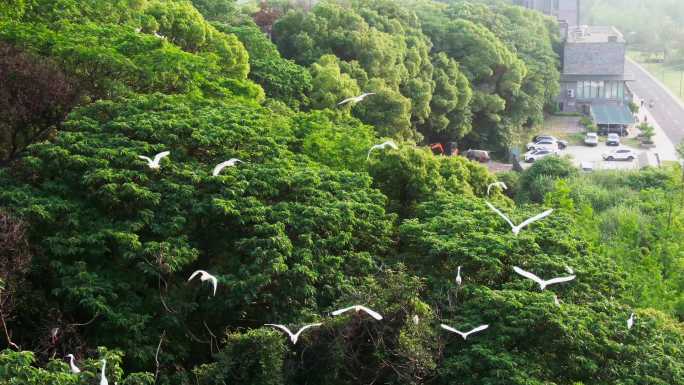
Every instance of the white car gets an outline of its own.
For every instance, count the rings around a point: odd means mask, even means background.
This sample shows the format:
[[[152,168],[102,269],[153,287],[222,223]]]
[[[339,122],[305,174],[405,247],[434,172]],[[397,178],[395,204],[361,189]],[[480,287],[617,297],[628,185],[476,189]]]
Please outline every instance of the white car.
[[[567,146],[567,142],[559,140],[554,137],[550,136],[539,136],[541,137],[536,137],[534,142],[531,142],[526,145],[527,150],[530,150],[544,148],[559,149],[563,149]]]
[[[607,161],[621,160],[632,161],[637,158],[637,154],[633,150],[625,148],[619,148],[610,152],[602,154],[603,159]]]
[[[540,148],[531,150],[524,154],[524,160],[529,163],[532,163],[540,159],[544,158],[548,156],[556,155],[560,152],[556,149],[548,148]]]
[[[609,133],[607,137],[606,144],[606,145],[611,146],[619,146],[620,144],[620,137],[618,134],[614,133]]]
[[[597,146],[599,141],[598,134],[596,133],[587,133],[584,140],[585,145],[590,146]]]

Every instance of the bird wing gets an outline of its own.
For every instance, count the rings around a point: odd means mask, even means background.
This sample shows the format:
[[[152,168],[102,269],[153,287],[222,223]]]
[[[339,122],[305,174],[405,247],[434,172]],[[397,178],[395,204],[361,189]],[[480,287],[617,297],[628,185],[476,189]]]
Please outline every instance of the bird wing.
[[[309,324],[304,326],[294,335],[294,339],[297,340],[301,334],[303,332],[308,329],[313,327],[317,327],[322,325],[322,323],[315,323],[313,324]]]
[[[485,201],[486,205],[492,210],[505,220],[512,228],[515,227],[515,226],[510,219],[495,207],[490,203],[487,201]]]
[[[364,306],[357,306],[356,308],[365,312],[375,319],[378,320],[382,320],[383,318],[380,314]]]
[[[458,334],[463,338],[465,338],[463,333],[460,331],[454,328],[444,324],[440,324],[440,327],[450,332]]]
[[[466,333],[464,333],[466,337],[471,334],[473,334],[486,329],[490,326],[486,324],[484,325],[482,325],[475,328]]]
[[[538,215],[528,219],[521,223],[521,224],[517,226],[522,229],[523,228],[536,221],[538,221],[550,215],[553,211],[553,209],[550,209]]]
[[[541,285],[544,281],[539,277],[534,274],[521,269],[520,267],[514,266],[513,268],[516,273],[534,281]]]
[[[491,187],[497,186],[503,189],[503,190],[507,190],[507,185],[503,182],[496,182],[488,185],[487,190],[487,195],[491,194],[490,193]]]
[[[208,274],[208,278],[211,282],[213,286],[213,294],[215,297],[216,293],[218,284],[217,278],[215,276]]]
[[[397,150],[399,149],[397,145],[392,141],[387,141],[382,144],[383,148],[390,147],[393,149]]]
[[[277,324],[266,324],[263,326],[268,326],[276,328],[281,330],[288,334],[288,335],[292,341],[293,340],[296,338],[294,334],[290,331],[290,329],[283,325]]]
[[[360,96],[363,98],[364,98],[368,96],[375,95],[375,93],[365,93]]]
[[[151,164],[152,162],[153,164],[153,160],[150,158],[146,156],[139,156],[139,158],[144,160]]]
[[[218,176],[223,169],[229,165],[230,164],[226,161],[219,164],[213,169],[212,175],[214,176]]]
[[[352,306],[347,308],[337,310],[332,312],[331,314],[334,316],[338,316],[338,315],[342,314],[351,310],[353,310],[357,307],[356,306]]]
[[[371,147],[368,152],[367,159],[369,159],[370,155],[373,150],[381,149],[384,147],[381,145],[375,145]]]
[[[189,277],[188,281],[190,281],[195,277],[198,275],[202,274],[206,274],[206,272],[202,270],[198,270],[194,272],[193,272],[191,276]]]
[[[545,285],[548,286],[554,284],[566,282],[574,280],[577,277],[574,275],[571,276],[561,277],[551,279],[547,281],[545,281]]]
[[[161,159],[170,155],[170,151],[165,151],[156,155],[154,159],[154,163],[158,164],[161,160]]]
[[[350,102],[356,99],[355,97],[350,97],[352,98],[348,98],[344,100],[337,104],[339,106]]]

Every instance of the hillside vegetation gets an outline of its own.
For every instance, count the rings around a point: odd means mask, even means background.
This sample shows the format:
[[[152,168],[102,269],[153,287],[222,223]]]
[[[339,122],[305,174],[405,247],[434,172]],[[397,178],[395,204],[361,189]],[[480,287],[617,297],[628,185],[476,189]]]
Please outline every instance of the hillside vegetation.
[[[476,385],[684,384],[681,233],[680,170],[585,181],[560,160],[543,161],[522,175],[496,175],[462,157],[435,156],[424,144],[444,140],[504,152],[514,137],[528,134],[558,90],[557,26],[547,17],[500,1],[323,1],[310,10],[279,1],[244,10],[229,0],[15,0],[0,3],[0,184],[0,347],[0,383],[28,385],[99,385],[103,358],[109,385],[471,384]],[[518,221],[554,207],[550,216],[513,235],[511,227],[487,206],[486,200]],[[543,289],[513,271],[516,265],[547,279],[574,273],[576,280]],[[267,323],[283,324],[293,329],[318,321],[323,325],[304,331],[296,345]],[[354,311],[333,318],[331,312],[359,303],[382,313],[382,321]],[[465,331],[486,323],[490,328],[464,339],[439,327],[442,323]],[[218,278],[215,296],[209,282],[187,279],[199,268]],[[337,106],[341,100],[365,92],[376,93],[361,103]],[[214,166],[233,157],[244,161],[213,176]],[[169,151],[156,170],[140,158]],[[620,200],[608,200],[610,183],[620,184]],[[508,193],[487,187],[499,179],[509,183]],[[72,374],[66,354],[74,354],[81,373]],[[399,148],[368,149],[391,138]],[[637,313],[634,328],[627,328],[629,314]]]

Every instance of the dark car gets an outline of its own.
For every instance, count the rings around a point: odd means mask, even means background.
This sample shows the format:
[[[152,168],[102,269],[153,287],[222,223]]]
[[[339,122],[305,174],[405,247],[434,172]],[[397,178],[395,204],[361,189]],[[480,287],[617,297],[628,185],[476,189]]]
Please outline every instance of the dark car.
[[[488,151],[482,150],[475,150],[469,149],[466,153],[465,155],[467,159],[483,163],[489,162],[491,159]]]

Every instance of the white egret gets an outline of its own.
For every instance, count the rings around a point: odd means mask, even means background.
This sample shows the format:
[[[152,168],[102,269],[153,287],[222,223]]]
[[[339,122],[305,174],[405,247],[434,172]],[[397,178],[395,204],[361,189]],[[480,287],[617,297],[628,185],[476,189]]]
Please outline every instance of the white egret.
[[[350,307],[338,310],[335,311],[331,313],[334,316],[336,316],[352,310],[353,310],[358,313],[358,312],[362,311],[368,314],[372,317],[377,320],[382,320],[383,318],[380,314],[364,306],[359,305],[355,305]]]
[[[369,159],[370,155],[373,150],[382,150],[387,148],[391,148],[397,150],[399,149],[397,145],[392,141],[391,140],[380,144],[372,146],[368,152],[367,159]]]
[[[556,306],[560,307],[561,305],[559,298],[555,295],[554,296],[554,302]]]
[[[72,374],[79,374],[81,371],[76,365],[74,361],[75,359],[73,355],[74,354],[67,354],[66,357],[68,357],[70,360],[69,364]]]
[[[198,275],[200,275],[200,280],[203,282],[210,281],[213,287],[213,295],[215,296],[217,289],[218,282],[216,277],[203,270],[198,270],[194,272],[193,272],[189,279],[188,278],[188,282]]]
[[[147,161],[148,165],[150,169],[159,169],[160,167],[160,163],[162,159],[170,155],[170,151],[165,151],[158,154],[152,159],[146,156],[139,156],[139,158],[144,160]]]
[[[554,278],[549,280],[544,280],[540,278],[534,274],[526,271],[516,266],[513,268],[515,272],[524,277],[534,281],[534,282],[538,283],[542,291],[548,286],[554,284],[566,282],[571,281],[575,279],[574,275],[570,276]]]
[[[575,274],[574,269],[567,265],[565,267],[565,271],[569,274]]]
[[[457,269],[456,283],[459,287],[462,283],[461,270],[461,266],[458,266]]]
[[[451,332],[459,334],[465,341],[469,335],[479,332],[488,328],[490,326],[488,325],[482,325],[475,328],[467,332],[462,332],[454,328],[444,324],[439,325],[444,329]]]
[[[241,160],[236,158],[233,158],[229,160],[221,163],[216,166],[213,171],[212,175],[214,176],[218,176],[224,168],[229,167],[233,167],[237,165],[237,163],[245,163]]]
[[[313,323],[315,324],[310,324],[306,325],[293,334],[290,330],[290,329],[283,325],[277,324],[265,324],[265,326],[269,326],[280,329],[281,330],[288,334],[292,343],[295,344],[297,343],[298,339],[302,332],[310,328],[315,327],[322,325],[322,323]]]
[[[631,314],[628,320],[627,319],[627,324],[628,330],[631,330],[634,325],[635,319],[635,315],[636,314],[632,313]]]
[[[355,97],[351,97],[346,99],[339,103],[338,102],[338,106],[340,106],[349,103],[358,103],[362,101],[368,96],[375,95],[375,93],[364,93],[360,95]]]
[[[104,358],[102,361],[101,377],[100,381],[100,385],[108,385],[108,381],[105,374],[106,361]]]
[[[414,315],[412,320],[415,325],[418,325],[420,323],[420,319],[418,315]]]
[[[528,219],[523,222],[519,225],[514,225],[512,221],[505,215],[490,203],[485,201],[489,208],[500,216],[511,226],[513,234],[517,236],[522,229],[527,226],[534,222],[538,221],[550,215],[553,211],[553,209],[548,210],[538,215]]]
[[[503,182],[496,182],[488,185],[487,189],[487,193],[488,197],[490,195],[490,191],[492,187],[496,187],[500,188],[504,190],[507,190],[507,185]]]

